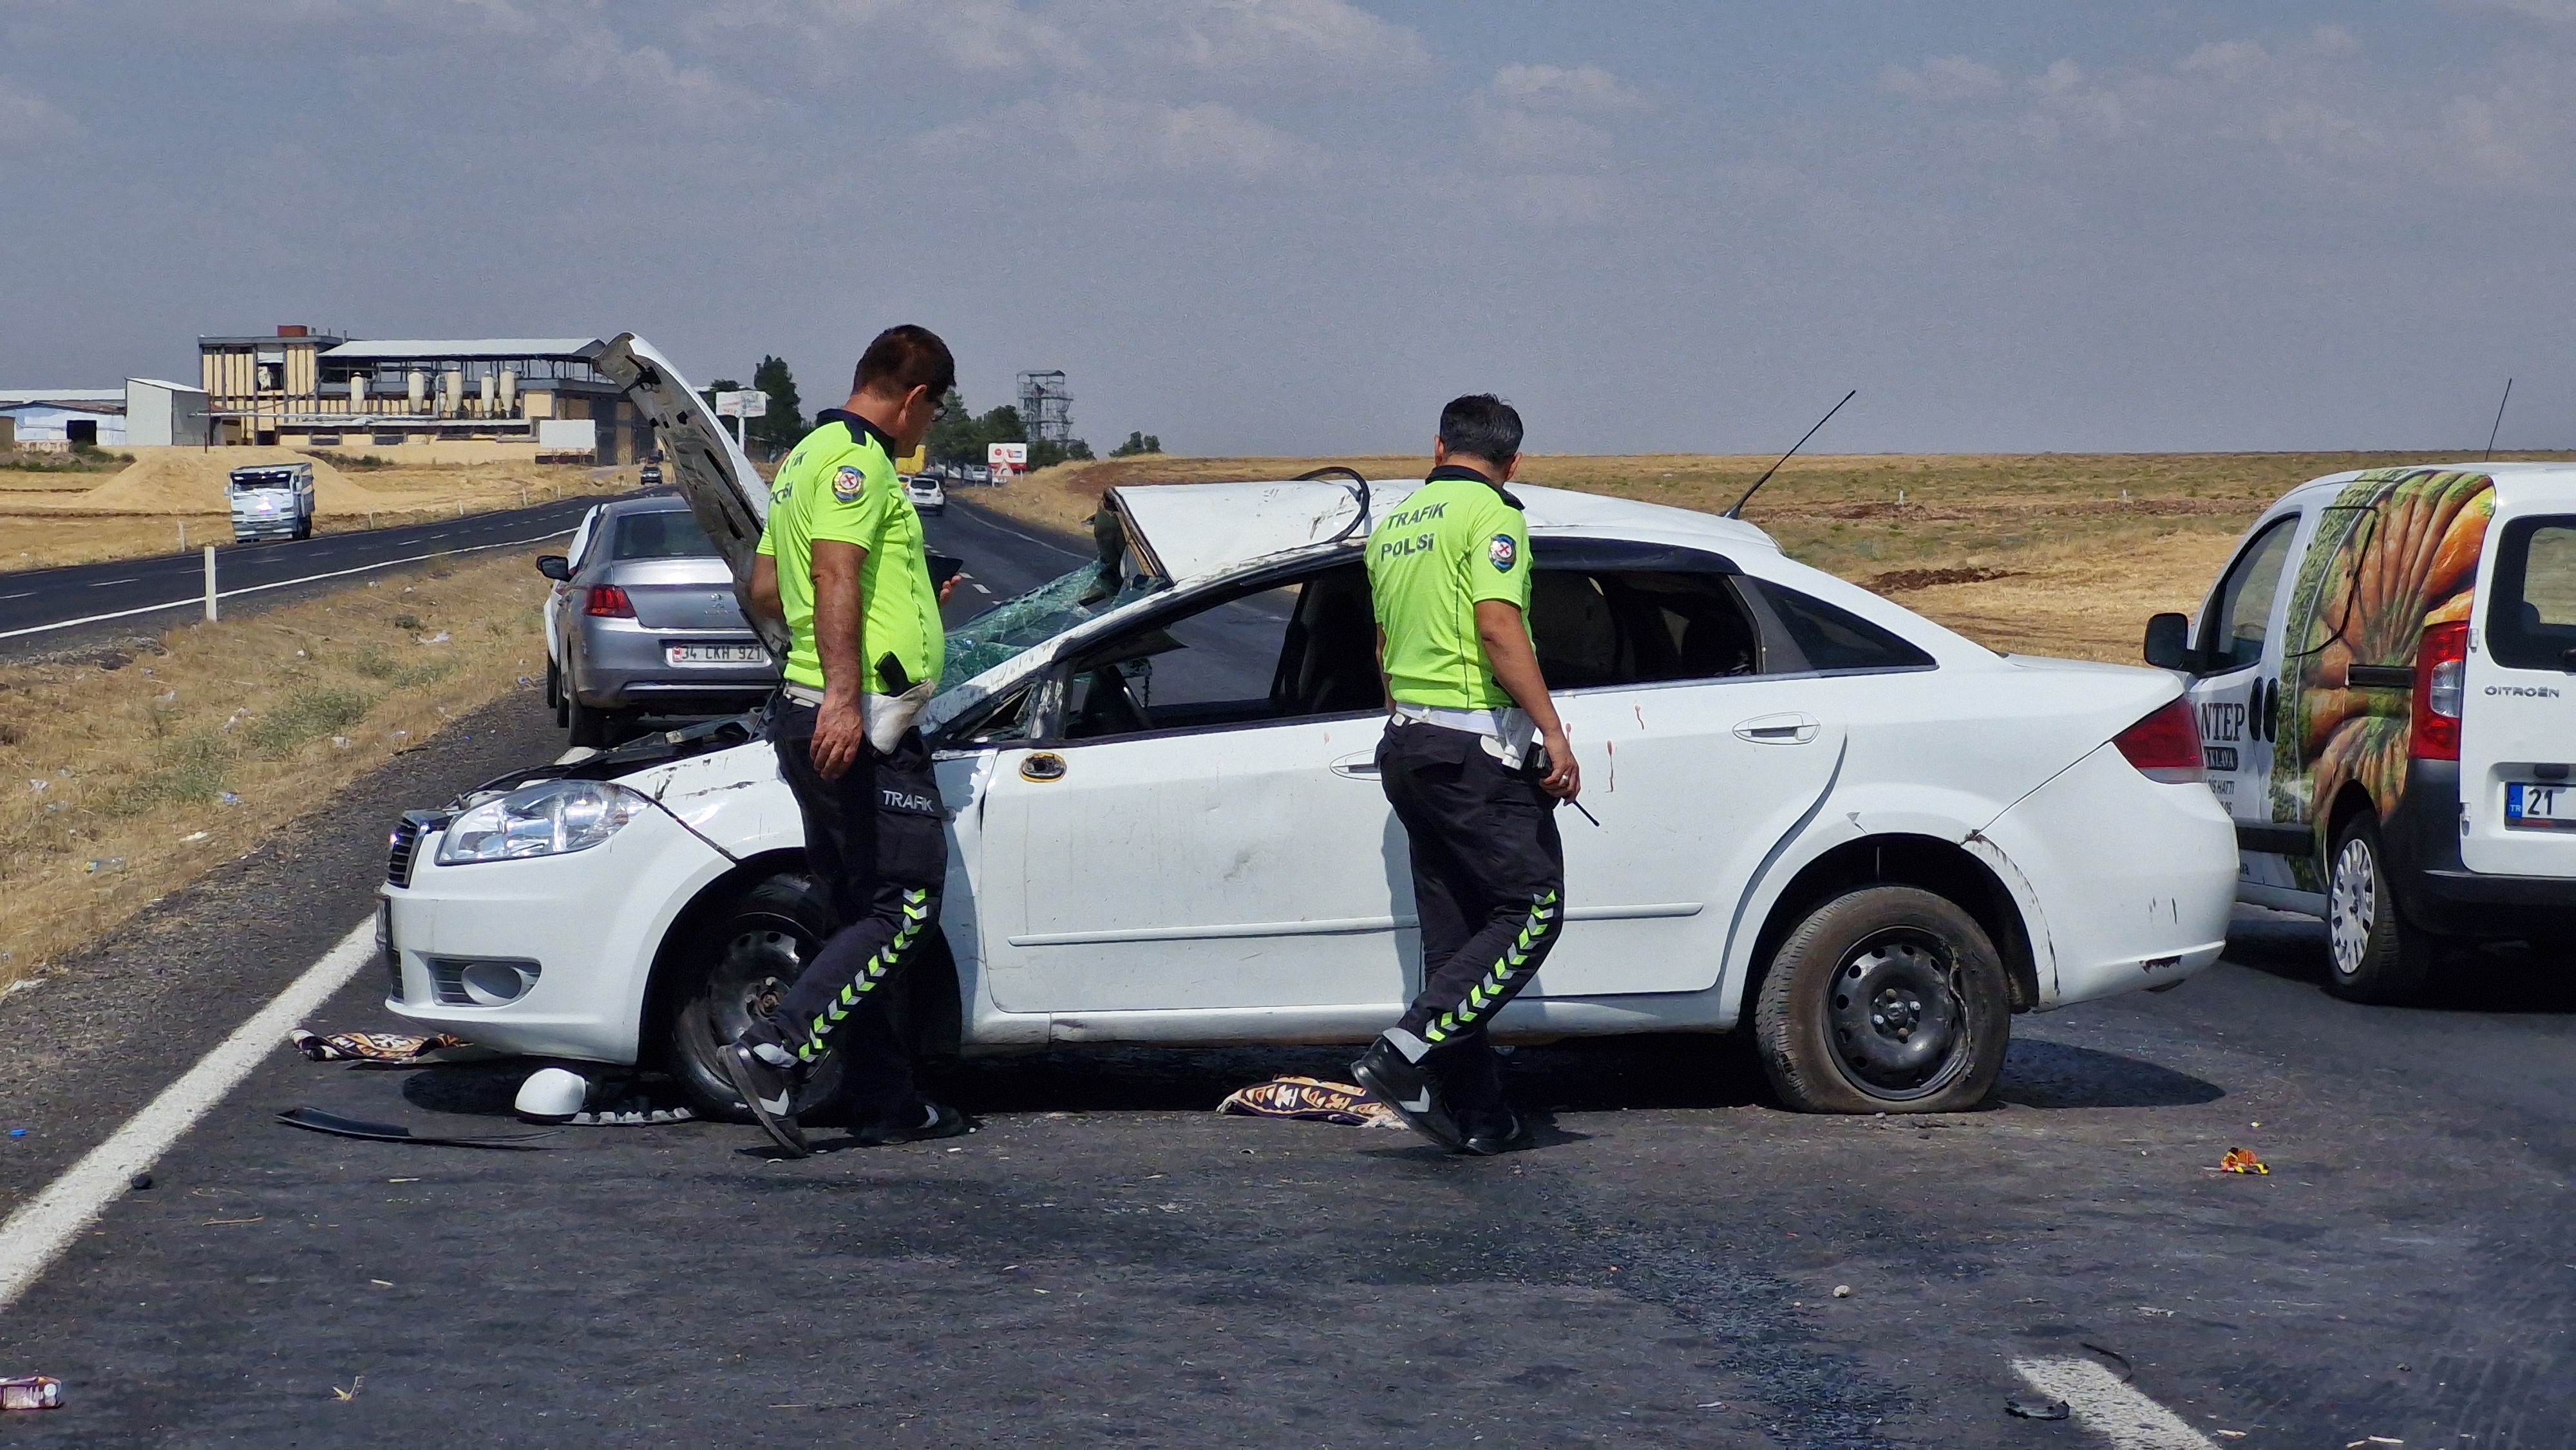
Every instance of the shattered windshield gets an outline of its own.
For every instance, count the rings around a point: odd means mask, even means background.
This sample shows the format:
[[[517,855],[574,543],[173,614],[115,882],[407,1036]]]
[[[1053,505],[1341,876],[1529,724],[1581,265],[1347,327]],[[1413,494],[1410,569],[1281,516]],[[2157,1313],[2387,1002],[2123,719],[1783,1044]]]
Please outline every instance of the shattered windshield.
[[[948,633],[944,679],[952,684],[967,681],[1062,633],[1167,587],[1167,580],[1143,575],[1132,577],[1113,592],[1105,590],[1100,565],[1091,562],[1033,591],[996,605]]]

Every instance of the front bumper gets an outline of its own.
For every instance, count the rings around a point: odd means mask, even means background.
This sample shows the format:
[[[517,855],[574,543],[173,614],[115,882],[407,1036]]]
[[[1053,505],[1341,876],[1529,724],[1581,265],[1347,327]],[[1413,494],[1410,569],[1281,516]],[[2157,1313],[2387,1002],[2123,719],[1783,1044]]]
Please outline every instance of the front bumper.
[[[2381,825],[2381,845],[2400,914],[2410,924],[2437,934],[2476,938],[2517,938],[2537,934],[2564,934],[2576,929],[2576,879],[2474,873],[2463,864],[2460,846],[2460,786],[2458,762],[2410,760],[2405,789],[2397,807]]]
[[[638,1061],[650,970],[678,913],[734,863],[660,810],[647,810],[600,847],[564,855],[439,867],[435,858],[444,833],[435,827],[418,838],[405,885],[389,881],[381,890],[384,929],[390,938],[388,1010],[423,1026],[508,1052],[625,1064]],[[533,981],[517,999],[493,1004],[462,989],[466,980],[489,981],[501,968],[533,969]],[[468,969],[479,962],[486,969],[469,979]]]

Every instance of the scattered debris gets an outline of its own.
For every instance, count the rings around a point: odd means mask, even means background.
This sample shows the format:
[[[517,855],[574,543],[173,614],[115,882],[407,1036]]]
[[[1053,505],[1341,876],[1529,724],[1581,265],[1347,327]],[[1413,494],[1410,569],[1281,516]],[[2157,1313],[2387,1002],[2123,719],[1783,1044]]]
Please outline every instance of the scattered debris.
[[[420,638],[419,643],[425,646],[446,644],[452,641],[450,631],[442,630],[432,636]]]
[[[2249,1149],[2231,1147],[2225,1153],[2216,1171],[2240,1174],[2269,1175],[2269,1168]]]
[[[136,1172],[129,1178],[129,1187],[134,1190],[150,1190],[154,1185],[153,1175],[148,1172]]]
[[[2062,1421],[2070,1418],[2070,1408],[2066,1401],[2048,1397],[2032,1398],[2015,1397],[2007,1399],[2006,1408],[2008,1415],[2018,1418],[2043,1421]]]
[[[363,1375],[355,1375],[350,1385],[345,1390],[335,1386],[332,1391],[336,1402],[347,1403],[354,1400],[363,1381]]]
[[[1831,1292],[1834,1298],[1850,1298],[1853,1291],[1849,1285],[1836,1285]]]
[[[8,1136],[13,1139],[25,1138],[30,1130],[22,1127],[9,1129]]]
[[[1403,1128],[1402,1120],[1388,1107],[1371,1099],[1365,1090],[1355,1085],[1299,1076],[1284,1076],[1243,1088],[1225,1098],[1218,1107],[1220,1114],[1328,1122],[1344,1126]]]
[[[204,831],[196,831],[181,838],[183,844],[192,843],[209,839],[211,833]]]
[[[308,1107],[299,1107],[277,1113],[276,1120],[283,1124],[328,1134],[375,1141],[496,1149],[540,1150],[550,1146],[526,1140],[550,1136],[550,1132],[527,1134],[470,1136],[416,1134],[404,1125],[367,1122]]]
[[[2134,1377],[2134,1369],[2130,1362],[2123,1354],[2099,1343],[2087,1340],[2079,1342],[2079,1347],[2105,1357],[2116,1362],[2119,1373],[2119,1383],[2129,1383]]]
[[[48,1376],[34,1375],[0,1380],[0,1411],[40,1410],[58,1408],[61,1404],[61,1381]]]
[[[240,1226],[254,1224],[264,1221],[264,1215],[255,1215],[247,1218],[231,1219],[213,1219],[204,1221],[203,1226]]]
[[[2173,1317],[2176,1312],[2171,1309],[2140,1305],[2137,1311],[2142,1315],[2152,1317]]]
[[[226,806],[236,806],[242,804],[242,797],[232,791],[222,791],[219,796],[219,803]]]
[[[427,1036],[381,1033],[349,1033],[319,1034],[300,1028],[290,1032],[290,1041],[297,1051],[311,1061],[361,1060],[383,1062],[416,1061],[430,1054],[470,1046],[464,1039],[444,1033]]]
[[[112,873],[123,871],[127,864],[126,857],[118,857],[95,858],[88,861],[84,869],[87,874]]]
[[[2369,1436],[2347,1443],[2344,1450],[2361,1450],[2361,1447],[2372,1446],[2402,1446],[2405,1442],[2401,1439],[2378,1436]]]

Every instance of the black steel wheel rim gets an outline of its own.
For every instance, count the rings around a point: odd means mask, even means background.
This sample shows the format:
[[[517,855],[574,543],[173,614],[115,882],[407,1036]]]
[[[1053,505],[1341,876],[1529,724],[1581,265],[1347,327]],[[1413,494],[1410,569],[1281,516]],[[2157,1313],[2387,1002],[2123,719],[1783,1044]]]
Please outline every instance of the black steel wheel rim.
[[[1845,954],[1822,998],[1825,1034],[1840,1072],[1870,1098],[1899,1102],[1925,1098],[1943,1091],[1969,1068],[1974,1043],[1965,1000],[1959,986],[1960,969],[1943,943],[1921,932],[1893,932],[1873,936]]]
[[[702,1004],[705,1035],[689,1045],[715,1082],[729,1081],[717,1055],[751,1025],[755,1015],[773,1011],[820,944],[785,920],[753,918],[737,922],[735,933],[725,941],[709,974]],[[820,1102],[830,1096],[838,1078],[838,1062],[827,1058],[797,1095],[802,1102]]]

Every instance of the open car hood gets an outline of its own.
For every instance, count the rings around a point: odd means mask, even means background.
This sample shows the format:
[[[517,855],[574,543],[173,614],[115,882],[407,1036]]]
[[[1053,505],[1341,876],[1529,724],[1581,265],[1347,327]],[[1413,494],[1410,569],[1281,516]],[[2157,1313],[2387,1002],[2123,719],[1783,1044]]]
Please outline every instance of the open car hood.
[[[782,629],[760,620],[750,607],[749,586],[754,556],[768,510],[768,491],[751,463],[697,392],[652,345],[628,332],[609,342],[594,364],[654,423],[668,476],[728,565],[742,611],[774,653],[783,655],[790,644]]]

